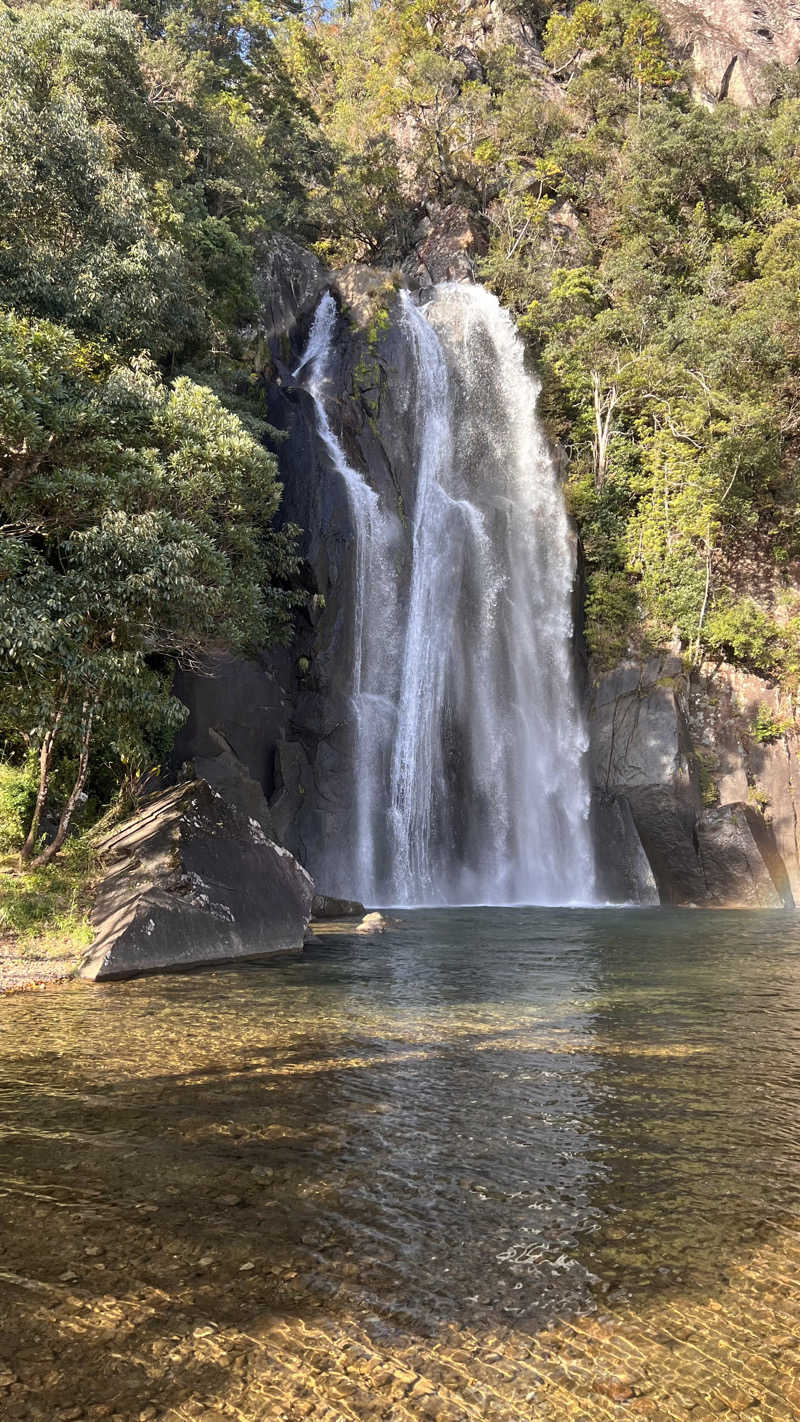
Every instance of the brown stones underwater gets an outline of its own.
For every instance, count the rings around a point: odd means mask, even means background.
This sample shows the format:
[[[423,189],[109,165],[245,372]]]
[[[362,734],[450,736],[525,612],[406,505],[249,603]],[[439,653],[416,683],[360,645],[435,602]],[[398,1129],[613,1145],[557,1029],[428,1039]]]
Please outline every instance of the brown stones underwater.
[[[79,983],[4,999],[0,1058],[3,1230],[0,1239],[0,1417],[6,1422],[351,1419],[579,1422],[622,1418],[790,1421],[800,1408],[800,1133],[798,1129],[800,922],[786,911],[704,914],[660,909],[616,912],[450,911],[396,914],[380,939],[330,934],[296,960],[87,988]]]

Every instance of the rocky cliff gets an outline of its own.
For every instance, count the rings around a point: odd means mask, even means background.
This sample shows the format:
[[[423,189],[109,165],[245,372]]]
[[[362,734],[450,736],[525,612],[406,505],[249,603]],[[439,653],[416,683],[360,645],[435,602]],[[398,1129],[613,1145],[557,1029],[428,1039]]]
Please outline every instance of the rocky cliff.
[[[590,695],[589,727],[602,889],[610,898],[702,906],[792,907],[800,885],[797,826],[797,744],[778,720],[777,692],[759,678],[747,676],[726,665],[705,666],[689,679],[680,656],[673,655],[626,663],[595,679]],[[766,724],[769,743],[758,740]]]
[[[317,431],[313,401],[292,374],[301,359],[319,294],[330,285],[339,303],[334,366],[329,375],[331,418],[355,468],[369,470],[371,484],[401,521],[411,500],[415,477],[408,414],[416,394],[413,352],[396,319],[399,277],[357,266],[331,275],[294,243],[282,238],[263,255],[261,282],[265,295],[260,322],[245,334],[268,402],[268,418],[280,435],[275,444],[284,485],[282,519],[299,525],[307,606],[298,616],[294,646],[250,662],[223,660],[212,677],[181,676],[176,689],[191,712],[176,749],[177,759],[192,762],[197,773],[246,811],[310,866],[318,860],[321,845],[346,834],[351,813],[352,753],[349,701],[353,645],[354,527],[346,490]]]
[[[686,0],[655,0],[668,21],[674,41],[693,67],[699,95],[712,102],[728,98],[737,104],[748,105],[758,101],[764,96],[764,72],[772,64],[795,65],[800,57],[800,5],[793,0],[711,0],[702,4]]]

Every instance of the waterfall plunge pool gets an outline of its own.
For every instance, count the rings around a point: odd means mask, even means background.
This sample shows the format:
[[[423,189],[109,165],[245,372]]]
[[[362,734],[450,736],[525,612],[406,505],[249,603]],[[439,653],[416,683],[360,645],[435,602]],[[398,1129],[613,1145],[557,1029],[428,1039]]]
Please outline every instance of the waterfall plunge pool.
[[[791,1382],[800,1354],[800,914],[746,912],[483,909],[398,912],[382,937],[330,936],[298,960],[90,988],[80,983],[5,999],[1,1045],[3,1115],[0,1398],[2,1418],[197,1418],[611,1418],[623,1402],[637,1415],[674,1418],[752,1410],[769,1421],[798,1415]]]

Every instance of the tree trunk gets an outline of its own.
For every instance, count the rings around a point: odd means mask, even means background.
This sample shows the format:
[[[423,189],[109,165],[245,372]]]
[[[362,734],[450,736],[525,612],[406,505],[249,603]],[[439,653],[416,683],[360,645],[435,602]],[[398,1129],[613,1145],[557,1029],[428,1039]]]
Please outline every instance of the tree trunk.
[[[82,726],[81,745],[77,775],[70,795],[62,812],[54,839],[31,863],[32,868],[42,867],[51,861],[59,851],[65,839],[73,814],[87,777],[89,761],[89,749],[95,708],[95,704],[84,703],[82,710]]]
[[[40,751],[39,765],[40,763],[39,781],[35,806],[30,826],[20,854],[22,862],[28,861],[32,855],[47,798],[54,746],[63,715],[67,698],[66,693],[57,707],[53,722],[44,737]]]
[[[607,472],[608,450],[611,433],[611,424],[614,411],[618,402],[618,389],[614,385],[603,395],[599,373],[593,370],[592,375],[593,402],[595,422],[595,437],[593,444],[595,486],[598,491],[602,490]]]
[[[698,624],[695,648],[692,658],[692,665],[699,665],[701,661],[701,652],[702,632],[708,605],[710,590],[712,549],[710,524],[706,544],[706,570],[704,594]]]

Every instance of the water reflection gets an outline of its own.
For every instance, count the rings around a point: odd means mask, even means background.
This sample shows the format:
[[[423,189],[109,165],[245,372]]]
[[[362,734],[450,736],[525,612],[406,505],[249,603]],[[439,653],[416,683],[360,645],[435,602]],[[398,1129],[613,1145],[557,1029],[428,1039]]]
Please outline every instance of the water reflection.
[[[0,1355],[20,1374],[17,1416],[54,1416],[36,1349],[56,1352],[60,1391],[80,1388],[96,1333],[72,1328],[70,1348],[52,1347],[58,1328],[19,1278],[108,1314],[117,1349],[118,1388],[140,1392],[156,1385],[161,1411],[223,1384],[224,1368],[196,1358],[169,1366],[169,1348],[205,1319],[251,1336],[256,1319],[340,1320],[374,1338],[441,1339],[447,1329],[525,1333],[611,1309],[645,1310],[724,1289],[734,1266],[800,1216],[800,919],[784,914],[613,913],[489,910],[406,913],[380,940],[328,939],[298,962],[92,988],[82,985],[5,1000],[0,1048],[5,1230],[0,1276],[15,1304],[0,1323]],[[34,1386],[22,1376],[23,1329],[32,1347]]]

